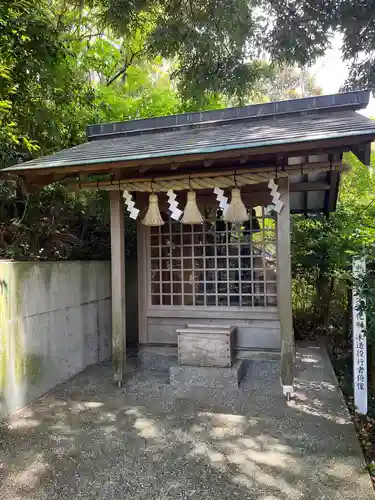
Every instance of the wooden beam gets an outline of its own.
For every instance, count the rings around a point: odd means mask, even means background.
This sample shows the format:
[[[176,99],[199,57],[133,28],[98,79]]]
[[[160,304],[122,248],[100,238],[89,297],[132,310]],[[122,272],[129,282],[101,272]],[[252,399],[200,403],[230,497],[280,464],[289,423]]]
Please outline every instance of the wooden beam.
[[[272,202],[272,198],[269,190],[267,190],[248,193],[244,192],[242,194],[242,199],[247,207],[253,207],[266,205],[270,205]],[[197,191],[197,203],[200,208],[207,207],[218,207],[218,203],[215,195],[212,190]],[[141,210],[141,214],[148,205],[149,193],[137,192],[135,197],[136,201],[136,207]],[[169,204],[167,204],[167,198],[166,193],[159,196],[159,207],[162,212],[169,210]],[[183,191],[179,193],[178,200],[180,207],[184,207],[187,199],[187,191]],[[145,226],[142,227],[140,223],[140,232],[143,232]],[[138,222],[141,218],[143,217],[139,217]],[[230,192],[228,189],[228,195]]]
[[[329,183],[316,181],[317,182],[310,182],[306,181],[306,178],[308,178],[308,174],[304,174],[304,176],[305,182],[295,183],[291,183],[289,186],[290,192],[298,192],[319,191],[323,191],[331,189]]]
[[[293,393],[294,373],[295,349],[292,313],[292,285],[291,262],[291,236],[290,213],[289,178],[279,178],[278,183],[280,196],[280,200],[284,203],[283,207],[277,218],[277,270],[278,292],[278,303],[280,318],[281,340],[281,382],[283,389],[285,395]]]
[[[189,178],[192,183],[196,180],[210,178],[230,177],[230,181],[234,180],[235,171],[238,177],[247,175],[255,177],[254,184],[258,185],[259,183],[267,181],[275,171],[275,165],[268,165],[266,166],[243,169],[207,170],[203,170],[193,173],[182,172],[177,174],[171,175],[160,174],[153,177],[147,176],[124,178],[120,182],[104,180],[98,183],[94,181],[92,182],[82,182],[79,187],[83,189],[98,188],[108,190],[122,190],[124,185],[138,183],[143,186],[145,191],[151,191],[151,182],[156,182],[185,181],[188,183]],[[318,172],[330,169],[330,164],[326,162],[318,163],[312,163],[305,166],[305,172]],[[300,170],[300,165],[293,165],[285,168],[285,171],[279,172],[279,177],[298,174]],[[327,189],[327,184],[319,182],[315,183],[311,182],[311,190]],[[333,168],[340,170],[348,168],[339,161],[332,164]],[[298,188],[293,188],[293,190],[304,190],[303,183],[297,183]],[[171,189],[169,183],[165,190]]]
[[[310,182],[299,182],[290,184],[290,192],[296,192],[319,191],[326,191],[330,190],[330,184],[325,181],[314,181]],[[242,187],[241,190],[243,194],[247,193],[251,193],[268,192],[267,182],[260,182],[256,184],[249,184]],[[102,187],[99,182],[99,186],[94,182],[90,185],[92,190],[93,189],[103,188]],[[118,190],[118,186],[115,182],[113,185],[113,190]],[[67,185],[72,189],[76,190],[76,186],[72,184]],[[84,189],[88,189],[89,184],[85,183],[82,187]],[[126,181],[121,181],[124,183]],[[120,189],[121,191],[121,184]]]
[[[149,284],[148,276],[152,276],[150,272],[149,275],[147,270],[150,264],[149,255],[149,241],[150,228],[141,224],[141,217],[138,217],[137,222],[137,253],[138,275],[138,335],[139,343],[143,343],[147,344],[147,326],[148,321],[147,317],[148,299],[150,293],[148,288]],[[137,198],[137,205],[142,206],[141,202],[138,195]],[[143,205],[144,207],[147,203],[144,196]]]
[[[312,208],[308,210],[308,214],[321,214],[323,213],[323,209],[321,208]],[[291,212],[291,213],[296,214],[301,214],[305,215],[305,210],[304,208],[300,209],[293,209]]]
[[[290,183],[289,188],[291,193],[292,192],[320,191],[330,190],[330,186],[328,182],[316,181],[310,182],[302,182]],[[268,191],[268,182],[262,182],[262,183],[247,185],[240,189],[242,193],[248,193],[264,191]],[[304,174],[307,176],[308,178],[308,174]]]
[[[110,215],[111,237],[111,268],[112,290],[112,360],[114,372],[114,378],[120,387],[123,383],[126,365],[126,306],[125,302],[126,298],[125,277],[125,237],[124,214],[124,207],[123,198],[120,191],[112,191],[110,194]]]
[[[326,192],[325,196],[324,205],[324,212],[328,217],[329,213],[334,211],[336,207],[336,203],[338,194],[338,189],[340,178],[340,173],[335,170],[327,172],[327,175],[329,183],[330,189]]]
[[[305,191],[304,189],[303,200],[304,200],[303,203],[305,216],[307,217],[308,213],[308,191],[310,191],[306,189]],[[302,185],[304,184],[308,185],[308,174],[304,174],[303,177],[303,181]],[[291,188],[291,186],[288,187]],[[328,188],[329,190],[329,185]],[[291,192],[291,189],[290,190]]]
[[[52,174],[52,173],[45,176],[26,176],[20,175],[20,178],[22,178],[27,188],[28,192],[34,192],[47,185],[52,184],[56,182],[66,180],[67,176],[62,174]]]
[[[356,145],[351,148],[351,150],[354,154],[364,165],[369,166],[371,162],[371,142],[367,142],[365,143],[361,143]]]

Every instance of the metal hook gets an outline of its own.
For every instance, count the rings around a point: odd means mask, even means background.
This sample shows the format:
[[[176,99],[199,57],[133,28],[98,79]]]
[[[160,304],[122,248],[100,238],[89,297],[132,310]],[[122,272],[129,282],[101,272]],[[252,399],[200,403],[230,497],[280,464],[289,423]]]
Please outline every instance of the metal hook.
[[[189,181],[189,190],[191,190],[191,174],[189,174],[188,183]]]
[[[236,170],[234,170],[234,184],[236,188],[238,187],[236,175]]]
[[[276,182],[278,178],[278,165],[276,164],[275,177]]]
[[[154,179],[151,179],[151,191],[153,195],[154,193],[154,186],[153,188]]]

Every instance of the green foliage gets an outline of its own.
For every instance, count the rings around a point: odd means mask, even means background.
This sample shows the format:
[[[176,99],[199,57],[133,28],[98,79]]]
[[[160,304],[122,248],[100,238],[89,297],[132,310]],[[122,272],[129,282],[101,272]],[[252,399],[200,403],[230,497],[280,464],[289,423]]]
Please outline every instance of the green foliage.
[[[5,164],[17,162],[24,152],[35,150],[38,146],[31,141],[27,134],[23,134],[18,127],[19,115],[14,111],[17,105],[35,84],[36,75],[43,82],[46,76],[53,66],[53,62],[58,56],[60,48],[42,14],[36,5],[31,5],[26,1],[15,2],[7,0],[0,4],[0,28],[1,32],[0,55],[0,157]]]
[[[345,211],[341,211],[330,215],[329,219],[324,214],[313,217],[305,218],[302,216],[295,216],[293,220],[293,242],[294,246],[293,257],[293,270],[295,274],[299,276],[304,275],[317,279],[319,275],[323,275],[327,277],[340,277],[340,275],[346,268],[352,256],[355,252],[356,242],[353,242],[352,235],[353,228],[351,225],[352,220],[347,215]]]
[[[333,30],[337,27],[336,16],[338,3],[330,0],[297,0],[282,2],[275,0],[264,0],[256,3],[261,5],[266,19],[263,37],[266,49],[271,55],[273,60],[277,60],[292,64],[296,62],[301,66],[310,65],[315,61],[317,57],[322,56],[329,45]]]
[[[136,32],[140,43],[130,52],[145,58],[152,58],[156,55],[178,62],[172,75],[176,79],[180,95],[185,99],[200,101],[208,94],[221,94],[241,105],[244,97],[260,84],[270,78],[269,64],[264,64],[265,56],[271,63],[281,63],[309,65],[327,49],[332,31],[332,26],[336,27],[334,2],[278,2],[271,0],[256,0],[252,2],[245,0],[153,0],[100,0],[86,3],[101,9],[108,25],[119,34],[131,39]],[[124,54],[123,71],[129,66],[129,54]]]
[[[266,56],[271,63],[296,64],[302,67],[308,67],[329,48],[333,33],[342,34],[344,59],[349,63],[350,72],[346,87],[350,89],[367,87],[374,88],[375,80],[375,25],[374,16],[375,6],[372,0],[357,2],[350,0],[298,0],[283,2],[276,0],[188,0],[97,0],[101,7],[112,25],[125,34],[144,25],[143,17],[147,12],[147,27],[144,48],[145,53],[159,54],[167,58],[178,58],[179,66],[175,73],[182,94],[186,97],[199,99],[205,92],[220,92],[231,98],[236,96],[239,102],[259,81],[268,77],[260,61]]]
[[[351,169],[343,175],[337,211],[328,217],[323,214],[308,218],[294,215],[292,229],[292,263],[294,283],[294,297],[296,329],[302,336],[306,330],[317,332],[323,331],[326,335],[330,328],[347,333],[350,325],[350,298],[352,282],[352,261],[355,256],[365,254],[372,254],[375,242],[375,179],[374,175],[375,157],[371,157],[371,167],[366,167],[352,154],[347,154],[345,160]]]
[[[79,3],[53,0],[54,9],[49,9],[41,2],[4,2],[0,7],[0,15],[4,36],[0,41],[0,167],[36,156],[76,145],[85,139],[85,124],[130,119],[177,113],[187,109],[197,109],[197,102],[182,101],[167,72],[173,63],[168,64],[157,55],[140,60],[132,56],[142,50],[145,27],[137,29],[128,39],[119,38],[105,23],[102,11],[92,2],[90,8],[81,9]],[[92,207],[97,205],[97,195],[71,195],[59,185],[46,187],[37,193],[28,194],[21,183],[9,179],[0,186],[0,258],[43,259],[104,258],[109,256],[109,234],[106,198],[101,200],[102,212],[92,214]],[[206,94],[203,107],[214,108],[224,105],[222,97]],[[107,85],[126,60],[126,72]],[[18,43],[22,33],[28,34],[24,44]]]
[[[182,2],[175,0],[165,2],[156,22],[156,27],[150,37],[150,48],[164,57],[169,58],[178,57],[178,66],[173,74],[178,78],[180,90],[183,96],[197,98],[202,94],[202,90],[215,93],[220,92],[231,97],[237,96],[239,100],[243,94],[247,94],[255,82],[263,77],[264,66],[257,57],[251,57],[250,54],[254,49],[256,21],[249,2],[242,0],[207,0],[203,2]]]
[[[75,193],[68,193],[65,187],[56,184],[44,187],[40,192],[28,195],[19,182],[9,180],[0,187],[0,259],[15,258],[21,260],[97,259],[108,258],[110,254],[109,241],[108,210],[108,202],[106,194],[81,192]]]
[[[84,124],[93,99],[93,91],[72,63],[73,57],[64,45],[59,32],[51,23],[46,12],[38,1],[13,1],[7,0],[0,3],[0,26],[1,32],[0,51],[0,157],[2,165],[8,165],[28,158],[36,153],[43,154],[75,144],[83,139]]]
[[[363,0],[359,3],[352,0],[344,0],[338,3],[337,12],[337,18],[340,29],[343,35],[343,55],[349,66],[349,77],[344,88],[348,90],[362,88],[375,88],[375,19],[374,15],[375,9],[375,3],[371,0]]]
[[[316,85],[315,78],[309,71],[300,69],[296,66],[284,65],[273,65],[270,69],[271,75],[269,82],[265,82],[266,87],[263,92],[268,96],[270,100],[284,100],[317,95],[321,95],[323,93],[321,88]]]
[[[353,239],[357,244],[356,255],[366,255],[366,273],[357,280],[355,284],[360,293],[361,298],[360,303],[360,309],[366,312],[367,322],[367,332],[369,345],[375,345],[375,260],[374,256],[375,240],[375,158],[372,154],[371,168],[367,168],[357,159],[353,155],[351,158],[352,172],[345,177],[342,189],[341,209],[346,208],[350,220],[353,225],[352,235]]]
[[[102,85],[98,87],[96,99],[97,106],[95,120],[97,122],[115,121],[165,115],[178,113],[181,106],[181,102],[176,92],[173,88],[168,73],[164,72],[162,60],[154,60],[156,61],[133,66],[128,70],[127,77],[124,82],[118,82],[110,86]]]

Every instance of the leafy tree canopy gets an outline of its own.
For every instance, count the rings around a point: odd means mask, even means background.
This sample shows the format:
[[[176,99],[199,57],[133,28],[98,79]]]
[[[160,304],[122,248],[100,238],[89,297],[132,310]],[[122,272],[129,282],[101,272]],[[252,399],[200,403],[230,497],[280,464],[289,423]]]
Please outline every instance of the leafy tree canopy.
[[[180,95],[185,99],[199,99],[206,93],[220,93],[239,102],[259,83],[268,79],[270,67],[274,64],[309,66],[328,49],[333,32],[340,29],[345,35],[343,2],[323,1],[296,1],[280,2],[272,0],[164,0],[54,0],[54,25],[69,27],[74,36],[88,40],[94,35],[109,37],[117,36],[121,58],[107,76],[107,84],[126,74],[128,67],[140,59],[145,60],[159,56],[176,63],[172,75],[177,82]]]
[[[375,19],[374,15],[375,9],[375,2],[372,0],[363,0],[359,1],[351,0],[343,0],[338,2],[337,13],[338,26],[343,36],[343,57],[349,64],[349,76],[344,88],[348,90],[359,88],[369,88],[373,90],[375,87]]]
[[[145,35],[142,50],[144,54],[153,55],[157,54],[168,59],[177,58],[178,64],[173,74],[177,79],[180,92],[184,97],[197,98],[205,91],[216,93],[220,92],[231,98],[236,96],[239,102],[261,81],[269,77],[269,64],[264,63],[265,55],[269,62],[288,63],[303,65],[312,64],[327,48],[332,31],[331,27],[333,14],[329,8],[327,13],[326,2],[308,2],[304,1],[278,2],[271,0],[181,0],[146,1],[142,0],[102,0],[103,16],[120,33],[130,36],[136,26]]]
[[[82,141],[86,109],[90,107],[93,96],[92,89],[76,70],[72,63],[73,57],[66,49],[57,29],[52,25],[45,11],[38,2],[25,0],[4,0],[0,5],[0,155],[2,165],[10,164],[26,158],[37,151],[42,154]]]

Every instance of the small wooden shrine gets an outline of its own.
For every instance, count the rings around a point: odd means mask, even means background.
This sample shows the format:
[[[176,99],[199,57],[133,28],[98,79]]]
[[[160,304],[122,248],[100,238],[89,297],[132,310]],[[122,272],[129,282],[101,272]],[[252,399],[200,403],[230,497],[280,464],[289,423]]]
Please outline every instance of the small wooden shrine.
[[[8,168],[2,172],[21,175],[27,185],[39,187],[56,181],[73,183],[77,188],[109,190],[110,195],[112,264],[112,312],[113,360],[116,380],[122,383],[126,367],[125,210],[138,223],[138,339],[140,352],[161,354],[177,352],[177,332],[189,325],[214,325],[218,328],[235,327],[234,358],[246,358],[256,352],[279,352],[281,356],[281,381],[285,395],[293,391],[294,342],[292,312],[291,241],[290,215],[335,211],[341,173],[346,168],[342,161],[344,152],[351,151],[365,164],[369,163],[370,145],[375,136],[375,122],[356,112],[368,104],[369,92],[362,91],[187,114],[88,126],[87,131],[88,142],[70,149]]]

